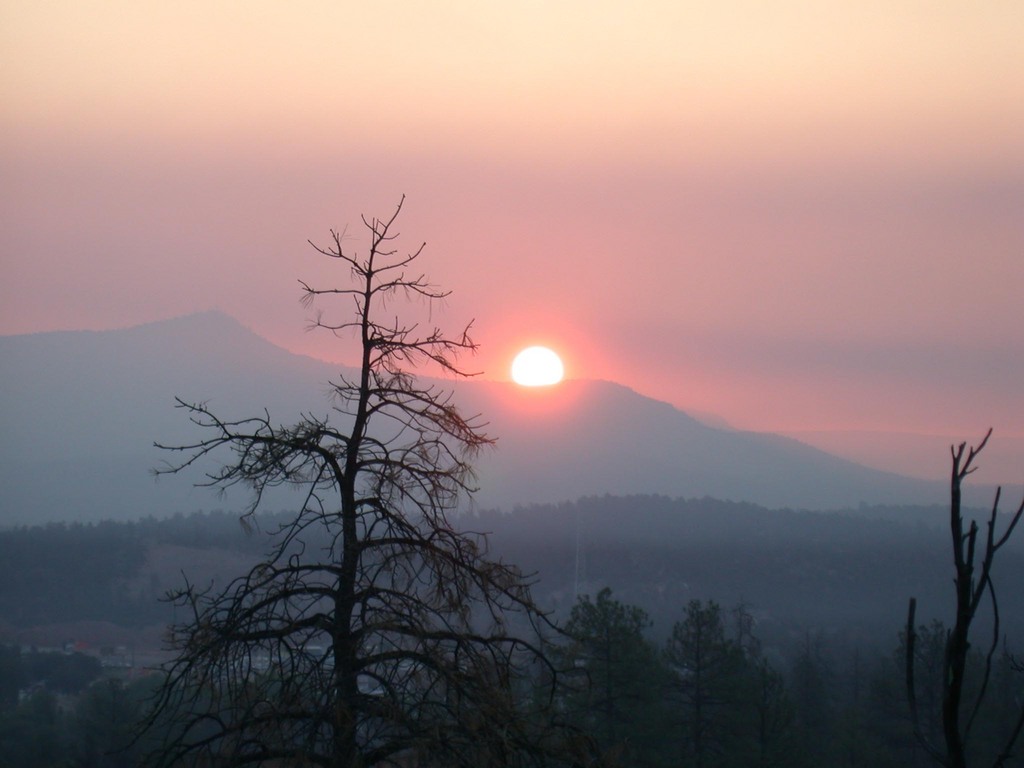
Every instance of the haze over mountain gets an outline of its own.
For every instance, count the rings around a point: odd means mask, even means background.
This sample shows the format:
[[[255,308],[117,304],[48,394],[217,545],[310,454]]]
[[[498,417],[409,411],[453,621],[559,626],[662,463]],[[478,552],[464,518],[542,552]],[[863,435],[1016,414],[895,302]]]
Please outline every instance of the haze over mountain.
[[[66,332],[0,337],[0,368],[5,374],[0,406],[0,500],[0,525],[66,520],[126,519],[214,508],[237,509],[247,501],[242,491],[220,498],[207,489],[193,488],[199,474],[154,480],[149,471],[168,457],[152,445],[194,442],[201,432],[173,407],[174,397],[208,402],[222,418],[240,418],[261,414],[265,406],[274,422],[291,422],[303,411],[325,416],[330,410],[326,382],[337,376],[340,367],[277,348],[221,313],[209,312],[122,330]],[[490,381],[438,381],[440,387],[455,389],[457,401],[467,413],[480,413],[499,444],[480,458],[478,506],[510,509],[518,504],[570,500],[585,495],[651,493],[682,497],[713,497],[779,507],[830,509],[869,503],[909,504],[941,503],[944,486],[869,469],[783,437],[713,428],[670,406],[608,381],[567,381],[555,387],[531,389]],[[284,495],[271,500],[272,508],[285,508],[298,499]]]

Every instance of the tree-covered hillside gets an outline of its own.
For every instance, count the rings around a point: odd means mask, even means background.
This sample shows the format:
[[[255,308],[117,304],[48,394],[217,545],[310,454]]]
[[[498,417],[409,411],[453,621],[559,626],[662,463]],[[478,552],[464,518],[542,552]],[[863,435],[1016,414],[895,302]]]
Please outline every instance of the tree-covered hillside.
[[[705,764],[805,766],[840,760],[850,766],[927,765],[927,759],[911,734],[899,652],[909,596],[918,597],[920,693],[925,729],[935,731],[933,654],[951,621],[952,593],[946,510],[940,507],[864,508],[837,513],[778,510],[708,499],[604,496],[557,505],[536,505],[507,512],[479,511],[457,519],[464,529],[487,532],[492,554],[534,573],[534,594],[571,632],[559,641],[572,666],[593,666],[602,656],[600,621],[626,619],[628,649],[611,649],[608,668],[589,670],[591,676],[609,675],[609,700],[587,687],[563,702],[568,718],[593,733],[610,752],[637,765],[671,765],[682,749],[694,760],[697,749],[719,756]],[[159,598],[187,578],[198,586],[224,582],[256,562],[285,513],[257,518],[258,528],[246,530],[232,513],[204,513],[128,523],[26,527],[0,531],[0,645],[8,644],[7,701],[0,722],[6,734],[37,734],[32,743],[74,753],[77,743],[52,736],[73,726],[90,735],[88,702],[123,693],[119,683],[99,680],[60,714],[61,690],[31,671],[30,645],[80,640],[99,625],[150,632],[136,636],[159,639],[159,628],[173,619],[172,607]],[[995,567],[1006,652],[1021,648],[1024,603],[1010,587],[1024,576],[1024,548],[1012,540]],[[985,749],[999,737],[1019,686],[1013,658],[1000,652],[977,746]],[[723,667],[709,670],[707,693],[696,693],[687,678],[695,631],[706,623]],[[701,696],[744,702],[743,706],[693,713]],[[695,717],[706,718],[707,741],[694,741]],[[761,716],[772,718],[769,731],[756,728]],[[156,648],[132,647],[141,659]],[[751,762],[756,751],[769,762]]]
[[[458,520],[466,529],[487,532],[493,553],[536,575],[535,591],[540,601],[565,617],[578,594],[595,594],[605,586],[650,612],[655,636],[666,635],[679,610],[692,599],[714,599],[726,605],[742,602],[749,605],[767,639],[819,630],[878,645],[887,645],[904,622],[908,597],[918,596],[920,618],[950,619],[947,511],[940,507],[869,507],[836,514],[775,509],[708,499],[672,499],[656,496],[584,498],[572,503],[523,507],[509,512],[479,511]],[[233,577],[263,552],[267,538],[259,531],[245,531],[235,515],[215,512],[123,523],[63,524],[0,530],[0,616],[10,639],[14,630],[56,623],[102,621],[134,628],[170,621],[170,608],[159,599],[186,578],[200,585]],[[1024,576],[1024,548],[1013,541],[994,574],[997,583],[1012,584]],[[1002,593],[1004,630],[1017,635],[1024,621],[1024,597],[1006,588]],[[278,523],[277,515],[263,515],[259,527],[271,531]]]

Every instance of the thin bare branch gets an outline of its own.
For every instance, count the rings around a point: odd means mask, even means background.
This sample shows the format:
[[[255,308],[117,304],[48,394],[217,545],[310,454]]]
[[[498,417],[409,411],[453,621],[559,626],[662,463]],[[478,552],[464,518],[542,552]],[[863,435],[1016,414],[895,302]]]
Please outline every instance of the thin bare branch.
[[[950,768],[966,768],[966,757],[971,734],[989,690],[995,652],[998,646],[1000,627],[999,605],[992,577],[996,554],[1008,541],[1024,512],[1024,500],[1016,511],[1002,535],[997,538],[995,531],[1002,489],[998,489],[987,521],[985,536],[979,551],[978,524],[972,520],[965,534],[962,504],[962,484],[976,470],[975,461],[987,444],[993,432],[990,428],[977,446],[968,446],[966,442],[951,447],[950,502],[950,530],[953,549],[955,600],[955,621],[946,634],[942,682],[942,721],[945,750],[937,759]],[[971,631],[986,593],[990,599],[993,627],[992,638],[982,659],[981,678],[975,683],[977,692],[967,714],[966,725],[962,724],[962,704],[968,672]],[[913,650],[916,637],[913,624],[915,601],[911,600],[906,636],[908,651],[906,663],[906,686],[915,733],[920,736],[914,680]],[[1024,725],[1024,707],[1004,746],[995,757],[994,765],[1001,766],[1011,757],[1014,746]]]

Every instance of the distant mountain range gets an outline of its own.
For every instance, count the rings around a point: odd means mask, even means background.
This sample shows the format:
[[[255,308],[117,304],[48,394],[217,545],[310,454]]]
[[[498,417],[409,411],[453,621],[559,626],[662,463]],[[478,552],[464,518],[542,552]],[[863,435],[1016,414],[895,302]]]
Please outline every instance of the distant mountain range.
[[[239,493],[220,498],[207,489],[191,487],[200,476],[153,478],[148,471],[166,459],[152,444],[189,442],[199,433],[173,405],[175,396],[208,403],[224,417],[239,418],[269,410],[272,420],[288,423],[304,412],[328,414],[327,382],[339,374],[339,366],[291,353],[264,340],[224,314],[211,312],[121,330],[62,332],[0,337],[0,431],[0,526],[59,520],[130,519],[203,509],[240,508],[245,500]],[[585,495],[661,494],[674,497],[713,497],[777,507],[820,509],[852,508],[862,504],[930,504],[944,501],[944,485],[865,468],[786,437],[713,428],[670,406],[611,382],[578,380],[539,390],[475,379],[438,384],[452,390],[466,413],[479,413],[499,442],[478,461],[478,506],[488,508],[572,500]],[[270,502],[284,509],[297,500],[284,495]]]

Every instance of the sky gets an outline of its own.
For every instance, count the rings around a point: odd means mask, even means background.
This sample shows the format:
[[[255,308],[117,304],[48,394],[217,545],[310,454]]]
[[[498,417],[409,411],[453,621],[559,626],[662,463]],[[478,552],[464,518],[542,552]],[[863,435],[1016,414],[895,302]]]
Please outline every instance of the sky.
[[[405,194],[399,229],[409,250],[427,242],[420,265],[435,283],[454,291],[438,321],[451,328],[472,320],[482,353],[468,365],[488,378],[505,379],[515,350],[539,342],[559,350],[571,378],[605,378],[738,428],[792,434],[872,464],[936,477],[947,471],[949,439],[975,440],[994,426],[990,455],[1004,483],[1024,477],[1024,45],[1024,3],[724,0],[716,3],[489,0],[346,2],[4,2],[0,3],[0,334],[123,327],[217,307],[282,347],[331,360],[351,361],[351,345],[308,332],[297,280],[331,286],[347,279],[310,247],[339,229],[355,249],[365,244],[359,215],[388,216]]]

